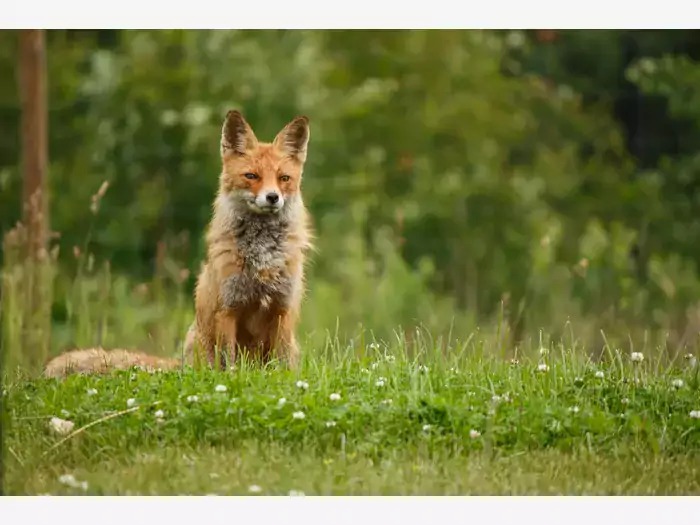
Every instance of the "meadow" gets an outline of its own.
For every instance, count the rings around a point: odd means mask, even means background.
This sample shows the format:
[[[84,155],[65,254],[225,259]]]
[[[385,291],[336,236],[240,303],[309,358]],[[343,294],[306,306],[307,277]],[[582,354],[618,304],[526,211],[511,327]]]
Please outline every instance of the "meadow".
[[[510,359],[477,335],[466,341],[433,340],[420,330],[410,342],[398,335],[394,341],[373,341],[365,334],[346,344],[329,337],[326,347],[306,349],[300,370],[291,372],[272,363],[262,368],[242,360],[232,371],[192,370],[166,372],[120,371],[108,376],[72,376],[63,381],[25,378],[18,372],[7,377],[3,394],[5,437],[5,490],[7,494],[170,495],[319,495],[610,494],[656,495],[700,493],[700,378],[696,358],[665,364],[641,353],[627,354],[611,349],[597,362],[561,343]],[[67,434],[53,417],[75,424]]]

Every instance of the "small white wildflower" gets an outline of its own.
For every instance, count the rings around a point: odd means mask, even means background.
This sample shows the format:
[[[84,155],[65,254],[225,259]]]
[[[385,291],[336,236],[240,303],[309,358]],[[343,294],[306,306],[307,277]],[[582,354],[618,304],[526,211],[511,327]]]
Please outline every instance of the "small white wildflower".
[[[481,435],[482,434],[478,431],[474,429],[472,429],[471,431],[470,429],[469,435],[471,439],[476,439],[480,437]]]
[[[423,425],[422,430],[427,432],[427,431],[431,430],[432,426],[433,425],[428,424],[424,424],[426,425]]]
[[[395,362],[395,358],[393,355],[389,354],[388,353],[385,357],[385,360],[390,363],[391,363]]]
[[[549,366],[545,363],[540,363],[537,368],[537,370],[541,372],[545,372],[549,371]]]
[[[625,397],[621,399],[621,404],[626,405],[630,404],[629,403],[629,399]]]
[[[542,356],[544,356],[548,354],[549,353],[549,349],[545,347],[541,347],[539,350],[539,354]]]
[[[603,372],[601,371],[596,371],[594,375],[595,375],[596,378],[600,379],[604,379],[605,376]]]
[[[62,484],[68,486],[72,488],[80,488],[85,491],[88,489],[88,483],[85,481],[80,482],[76,480],[76,478],[71,474],[66,474],[59,476],[58,481]]]
[[[303,420],[306,417],[304,412],[301,411],[297,411],[292,414],[293,419]]]
[[[455,373],[456,371],[457,370],[453,367],[452,366],[449,370],[450,372]]]
[[[379,379],[375,384],[377,387],[381,387],[385,386],[385,381],[383,379]]]
[[[339,401],[341,398],[340,394],[336,393],[332,393],[331,395],[330,393],[330,400],[333,401]]]
[[[644,355],[640,352],[632,352],[630,355],[631,360],[634,362],[642,362],[644,359]]]
[[[569,408],[569,411],[573,413],[578,413],[580,410],[578,406],[573,406]]]
[[[299,380],[299,381],[296,382],[296,386],[304,390],[308,389],[309,386],[307,382]]]
[[[509,393],[505,392],[502,397],[503,401],[507,403],[512,401],[511,400]]]
[[[689,416],[694,419],[700,419],[700,410],[694,410],[689,413]]]
[[[497,395],[493,395],[491,399],[493,403],[497,403],[501,401],[501,397]]]
[[[99,392],[96,389],[92,388],[91,388],[87,390],[87,395],[90,396],[96,395]]]
[[[215,391],[221,393],[223,393],[227,391],[227,387],[224,385],[220,384],[215,387]]]
[[[425,373],[429,372],[429,368],[427,366],[423,365],[419,365],[418,370],[421,372]]]
[[[287,402],[286,398],[283,397],[279,399],[277,405],[279,407],[283,407],[286,403]]]
[[[304,492],[300,491],[292,490],[289,491],[289,496],[292,497],[301,497],[305,496]]]
[[[325,424],[327,428],[331,428],[336,426],[336,422],[334,421],[327,421]]]
[[[380,348],[380,345],[378,343],[374,342],[373,342],[368,345],[368,348],[372,349],[376,349],[375,350]]]
[[[50,425],[53,431],[61,435],[65,435],[71,432],[74,427],[74,422],[66,420],[61,419],[56,417],[52,417],[50,421]]]
[[[372,370],[376,370],[379,366],[379,363],[378,363],[374,362],[376,363],[372,363],[371,368]]]
[[[251,485],[248,487],[248,491],[251,493],[259,493],[263,490],[262,489],[259,485]]]
[[[130,376],[130,380],[133,381],[135,381],[137,376],[135,375],[137,374],[133,373]]]
[[[129,408],[133,407],[136,403],[136,400],[133,398],[129,398],[126,403]]]
[[[513,358],[510,360],[510,364],[514,366],[519,364],[520,362],[517,358]]]
[[[672,386],[677,389],[679,389],[683,387],[684,385],[684,383],[682,379],[674,379],[672,382]]]
[[[393,400],[389,398],[381,401],[381,403],[387,405],[391,405],[393,402]]]
[[[70,417],[70,412],[64,409],[63,409],[59,412],[65,417]]]
[[[159,409],[154,414],[155,417],[158,418],[163,418],[164,416],[164,411]]]
[[[190,395],[187,397],[187,401],[193,403],[199,402],[198,401],[199,399],[197,395]]]

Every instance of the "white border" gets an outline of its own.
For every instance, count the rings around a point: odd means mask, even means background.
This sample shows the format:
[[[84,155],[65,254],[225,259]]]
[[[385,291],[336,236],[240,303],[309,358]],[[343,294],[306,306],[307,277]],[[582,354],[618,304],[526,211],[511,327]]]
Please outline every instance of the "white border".
[[[698,6],[686,0],[585,0],[570,1],[552,0],[494,0],[480,1],[432,0],[428,1],[370,0],[335,1],[331,0],[202,0],[195,1],[127,0],[104,2],[92,0],[3,0],[0,28],[34,28],[57,29],[105,28],[136,29],[152,28],[213,29],[250,28],[254,29],[393,28],[590,28],[647,28],[662,29],[699,27]]]
[[[43,497],[40,502],[36,497],[0,497],[0,512],[3,524],[72,524],[129,525],[161,523],[191,525],[207,521],[213,523],[259,523],[319,525],[340,524],[352,525],[374,523],[422,524],[437,523],[515,524],[534,523],[538,525],[615,524],[630,522],[636,525],[656,525],[671,520],[680,522],[687,518],[691,524],[700,503],[700,497],[676,497],[654,498],[632,497],[528,497],[512,498],[490,497],[413,497],[229,497],[169,497]]]

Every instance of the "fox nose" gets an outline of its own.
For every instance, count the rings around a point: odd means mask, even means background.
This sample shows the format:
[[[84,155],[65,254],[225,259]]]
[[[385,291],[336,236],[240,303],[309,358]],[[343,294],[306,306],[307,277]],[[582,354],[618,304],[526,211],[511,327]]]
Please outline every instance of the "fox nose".
[[[266,201],[272,205],[276,204],[279,200],[279,196],[277,193],[271,192],[266,195]]]

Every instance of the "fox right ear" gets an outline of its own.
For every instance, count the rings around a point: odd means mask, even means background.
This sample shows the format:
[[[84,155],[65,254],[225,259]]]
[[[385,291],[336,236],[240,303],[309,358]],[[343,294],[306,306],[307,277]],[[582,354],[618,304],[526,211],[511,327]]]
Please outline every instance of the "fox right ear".
[[[232,110],[227,113],[222,129],[221,144],[221,152],[222,156],[232,153],[232,154],[243,155],[249,151],[256,148],[258,143],[257,139],[252,129],[238,110]]]

